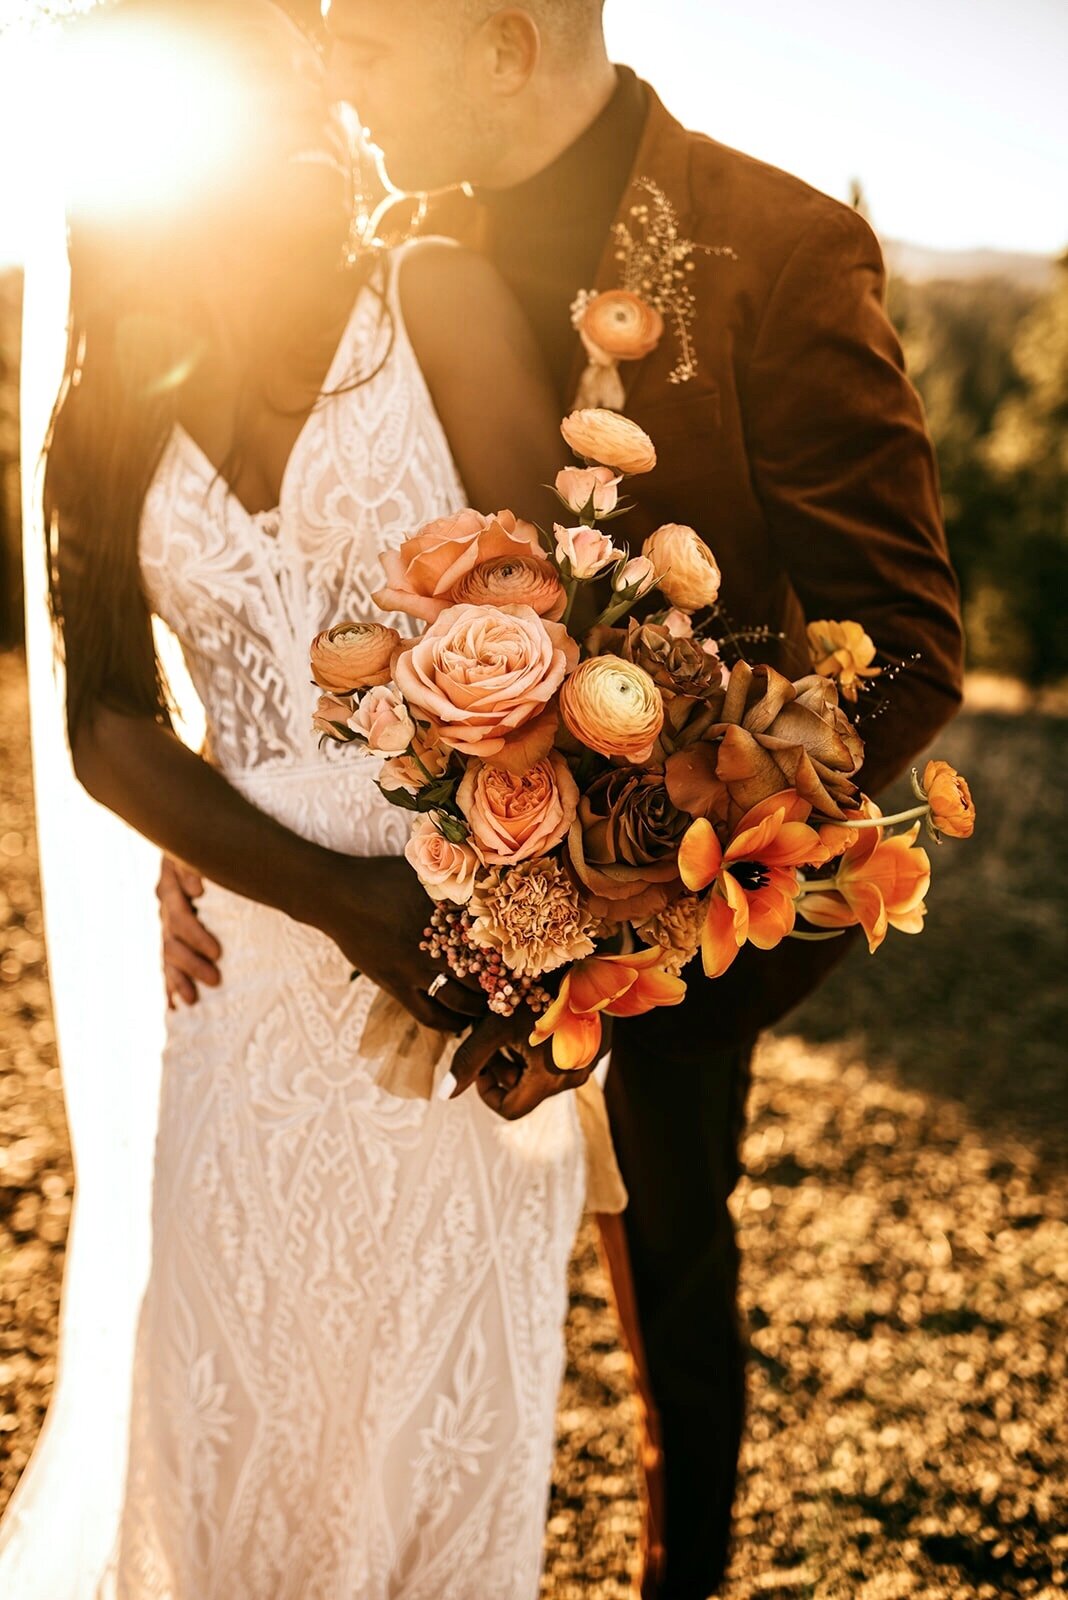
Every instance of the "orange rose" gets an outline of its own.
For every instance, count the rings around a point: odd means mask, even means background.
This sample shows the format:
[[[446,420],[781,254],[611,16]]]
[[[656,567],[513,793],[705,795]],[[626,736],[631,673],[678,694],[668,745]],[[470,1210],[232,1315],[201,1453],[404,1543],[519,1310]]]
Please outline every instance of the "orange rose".
[[[661,696],[651,677],[641,668],[615,655],[607,654],[588,659],[575,670],[561,691],[560,710],[567,727],[579,742],[608,757],[621,757],[634,765],[648,760],[663,724],[664,712]]]
[[[661,527],[643,541],[643,554],[653,562],[659,576],[658,586],[673,606],[689,613],[716,603],[721,581],[720,570],[711,550],[693,529],[685,525],[669,524]]]
[[[393,652],[401,640],[395,629],[371,622],[344,621],[318,634],[311,645],[310,662],[312,675],[318,687],[332,694],[348,694],[358,689],[380,686],[389,682],[391,674],[390,663]]]
[[[572,412],[561,424],[561,432],[566,442],[576,453],[589,461],[613,468],[624,474],[639,474],[651,471],[656,466],[656,451],[648,435],[636,424],[618,413],[602,409],[586,409]]]
[[[468,843],[448,840],[439,830],[431,814],[425,814],[416,819],[404,853],[427,893],[433,900],[445,900],[457,904],[467,904],[473,892],[476,871],[480,864],[475,850]]]
[[[549,852],[565,836],[575,816],[579,798],[577,787],[564,758],[555,750],[524,773],[514,774],[492,763],[470,762],[456,794],[457,803],[469,822],[471,839],[487,865],[508,865]]]
[[[558,722],[551,701],[578,660],[579,650],[561,623],[543,620],[528,606],[497,607],[458,605],[444,611],[419,639],[401,646],[393,660],[394,682],[413,712],[431,723],[434,737],[461,753],[496,761],[514,771],[524,771],[549,752]]]
[[[662,338],[664,323],[660,313],[634,293],[624,290],[610,290],[591,296],[579,324],[579,332],[592,359],[601,354],[613,360],[639,360],[650,354]]]
[[[505,555],[477,563],[454,586],[452,592],[455,603],[478,605],[528,605],[541,616],[558,621],[566,607],[567,596],[557,573],[547,560],[525,555]]]
[[[930,822],[935,831],[948,837],[962,839],[971,837],[975,826],[976,812],[967,782],[950,764],[940,760],[932,760],[926,764],[921,785],[922,793],[931,807]]]
[[[371,597],[385,611],[398,611],[431,623],[454,602],[453,591],[461,580],[476,564],[502,556],[522,555],[544,560],[535,527],[519,520],[508,510],[491,518],[469,508],[429,523],[401,544],[398,550],[386,551],[381,558],[388,582]]]

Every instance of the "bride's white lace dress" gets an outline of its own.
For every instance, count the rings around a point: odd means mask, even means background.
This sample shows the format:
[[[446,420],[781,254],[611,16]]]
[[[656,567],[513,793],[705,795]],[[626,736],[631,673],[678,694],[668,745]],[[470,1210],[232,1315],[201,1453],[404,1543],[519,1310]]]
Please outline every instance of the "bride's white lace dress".
[[[128,1473],[120,1538],[101,1596],[129,1600],[530,1600],[537,1593],[565,1315],[566,1268],[583,1196],[583,1154],[571,1095],[556,1098],[514,1127],[495,1119],[472,1092],[452,1105],[393,1099],[373,1085],[379,1064],[359,1051],[371,990],[325,936],[235,895],[209,887],[201,912],[223,944],[223,986],[170,1017],[156,1152],[152,1268],[138,1334]],[[235,788],[302,835],[352,855],[401,851],[409,820],[375,789],[376,762],[331,746],[319,754],[310,729],[309,640],[340,616],[371,617],[382,546],[465,500],[390,286],[390,328],[375,294],[362,291],[325,386],[335,389],[393,336],[390,353],[372,380],[326,400],[310,417],[289,459],[277,512],[248,516],[185,433],[177,429],[146,500],[140,544],[149,602],[178,635],[207,716],[213,758]]]

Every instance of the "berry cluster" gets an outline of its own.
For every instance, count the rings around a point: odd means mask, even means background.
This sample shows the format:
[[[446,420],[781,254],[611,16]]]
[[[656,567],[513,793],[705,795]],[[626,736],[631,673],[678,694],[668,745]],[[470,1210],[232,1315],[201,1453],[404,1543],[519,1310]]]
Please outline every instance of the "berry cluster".
[[[536,1016],[548,1007],[553,997],[535,978],[528,975],[518,976],[505,965],[499,951],[481,948],[470,940],[469,933],[473,920],[469,912],[440,902],[435,908],[430,923],[425,929],[420,948],[436,960],[443,961],[457,977],[474,975],[488,997],[489,1009],[497,1015],[510,1016],[524,1003]]]

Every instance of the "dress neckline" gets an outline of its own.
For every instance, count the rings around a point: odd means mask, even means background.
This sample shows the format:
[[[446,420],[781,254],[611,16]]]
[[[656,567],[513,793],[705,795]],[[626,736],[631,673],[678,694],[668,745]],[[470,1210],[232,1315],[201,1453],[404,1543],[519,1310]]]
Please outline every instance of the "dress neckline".
[[[226,497],[249,522],[256,524],[279,517],[285,502],[287,481],[291,470],[314,420],[331,397],[338,379],[337,371],[347,351],[361,296],[359,289],[339,337],[318,394],[306,414],[287,455],[280,475],[278,500],[274,506],[251,511],[215,465],[204,449],[179,419],[174,422],[174,433],[196,459],[199,466],[212,484],[218,481]]]

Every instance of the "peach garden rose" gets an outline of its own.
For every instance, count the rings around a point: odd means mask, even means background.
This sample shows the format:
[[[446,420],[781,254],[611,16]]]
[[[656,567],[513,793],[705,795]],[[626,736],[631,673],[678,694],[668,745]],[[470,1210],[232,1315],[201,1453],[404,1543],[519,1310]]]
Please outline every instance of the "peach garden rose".
[[[574,819],[579,800],[578,788],[562,755],[553,751],[522,774],[511,773],[492,763],[470,763],[457,791],[457,803],[470,824],[470,838],[488,865],[509,865],[550,851],[564,837]]]
[[[557,721],[553,700],[565,679],[578,663],[579,648],[561,623],[544,620],[529,606],[496,607],[459,605],[444,611],[420,638],[402,646],[394,655],[394,683],[416,715],[432,724],[434,737],[464,754],[497,761],[511,770],[523,771],[549,752]]]
[[[509,511],[502,511],[492,518],[467,507],[451,516],[433,520],[403,542],[397,550],[386,551],[381,557],[388,583],[372,595],[376,604],[388,611],[398,611],[430,623],[455,602],[454,589],[474,566],[497,557],[522,555],[544,560],[535,527],[519,520]]]

